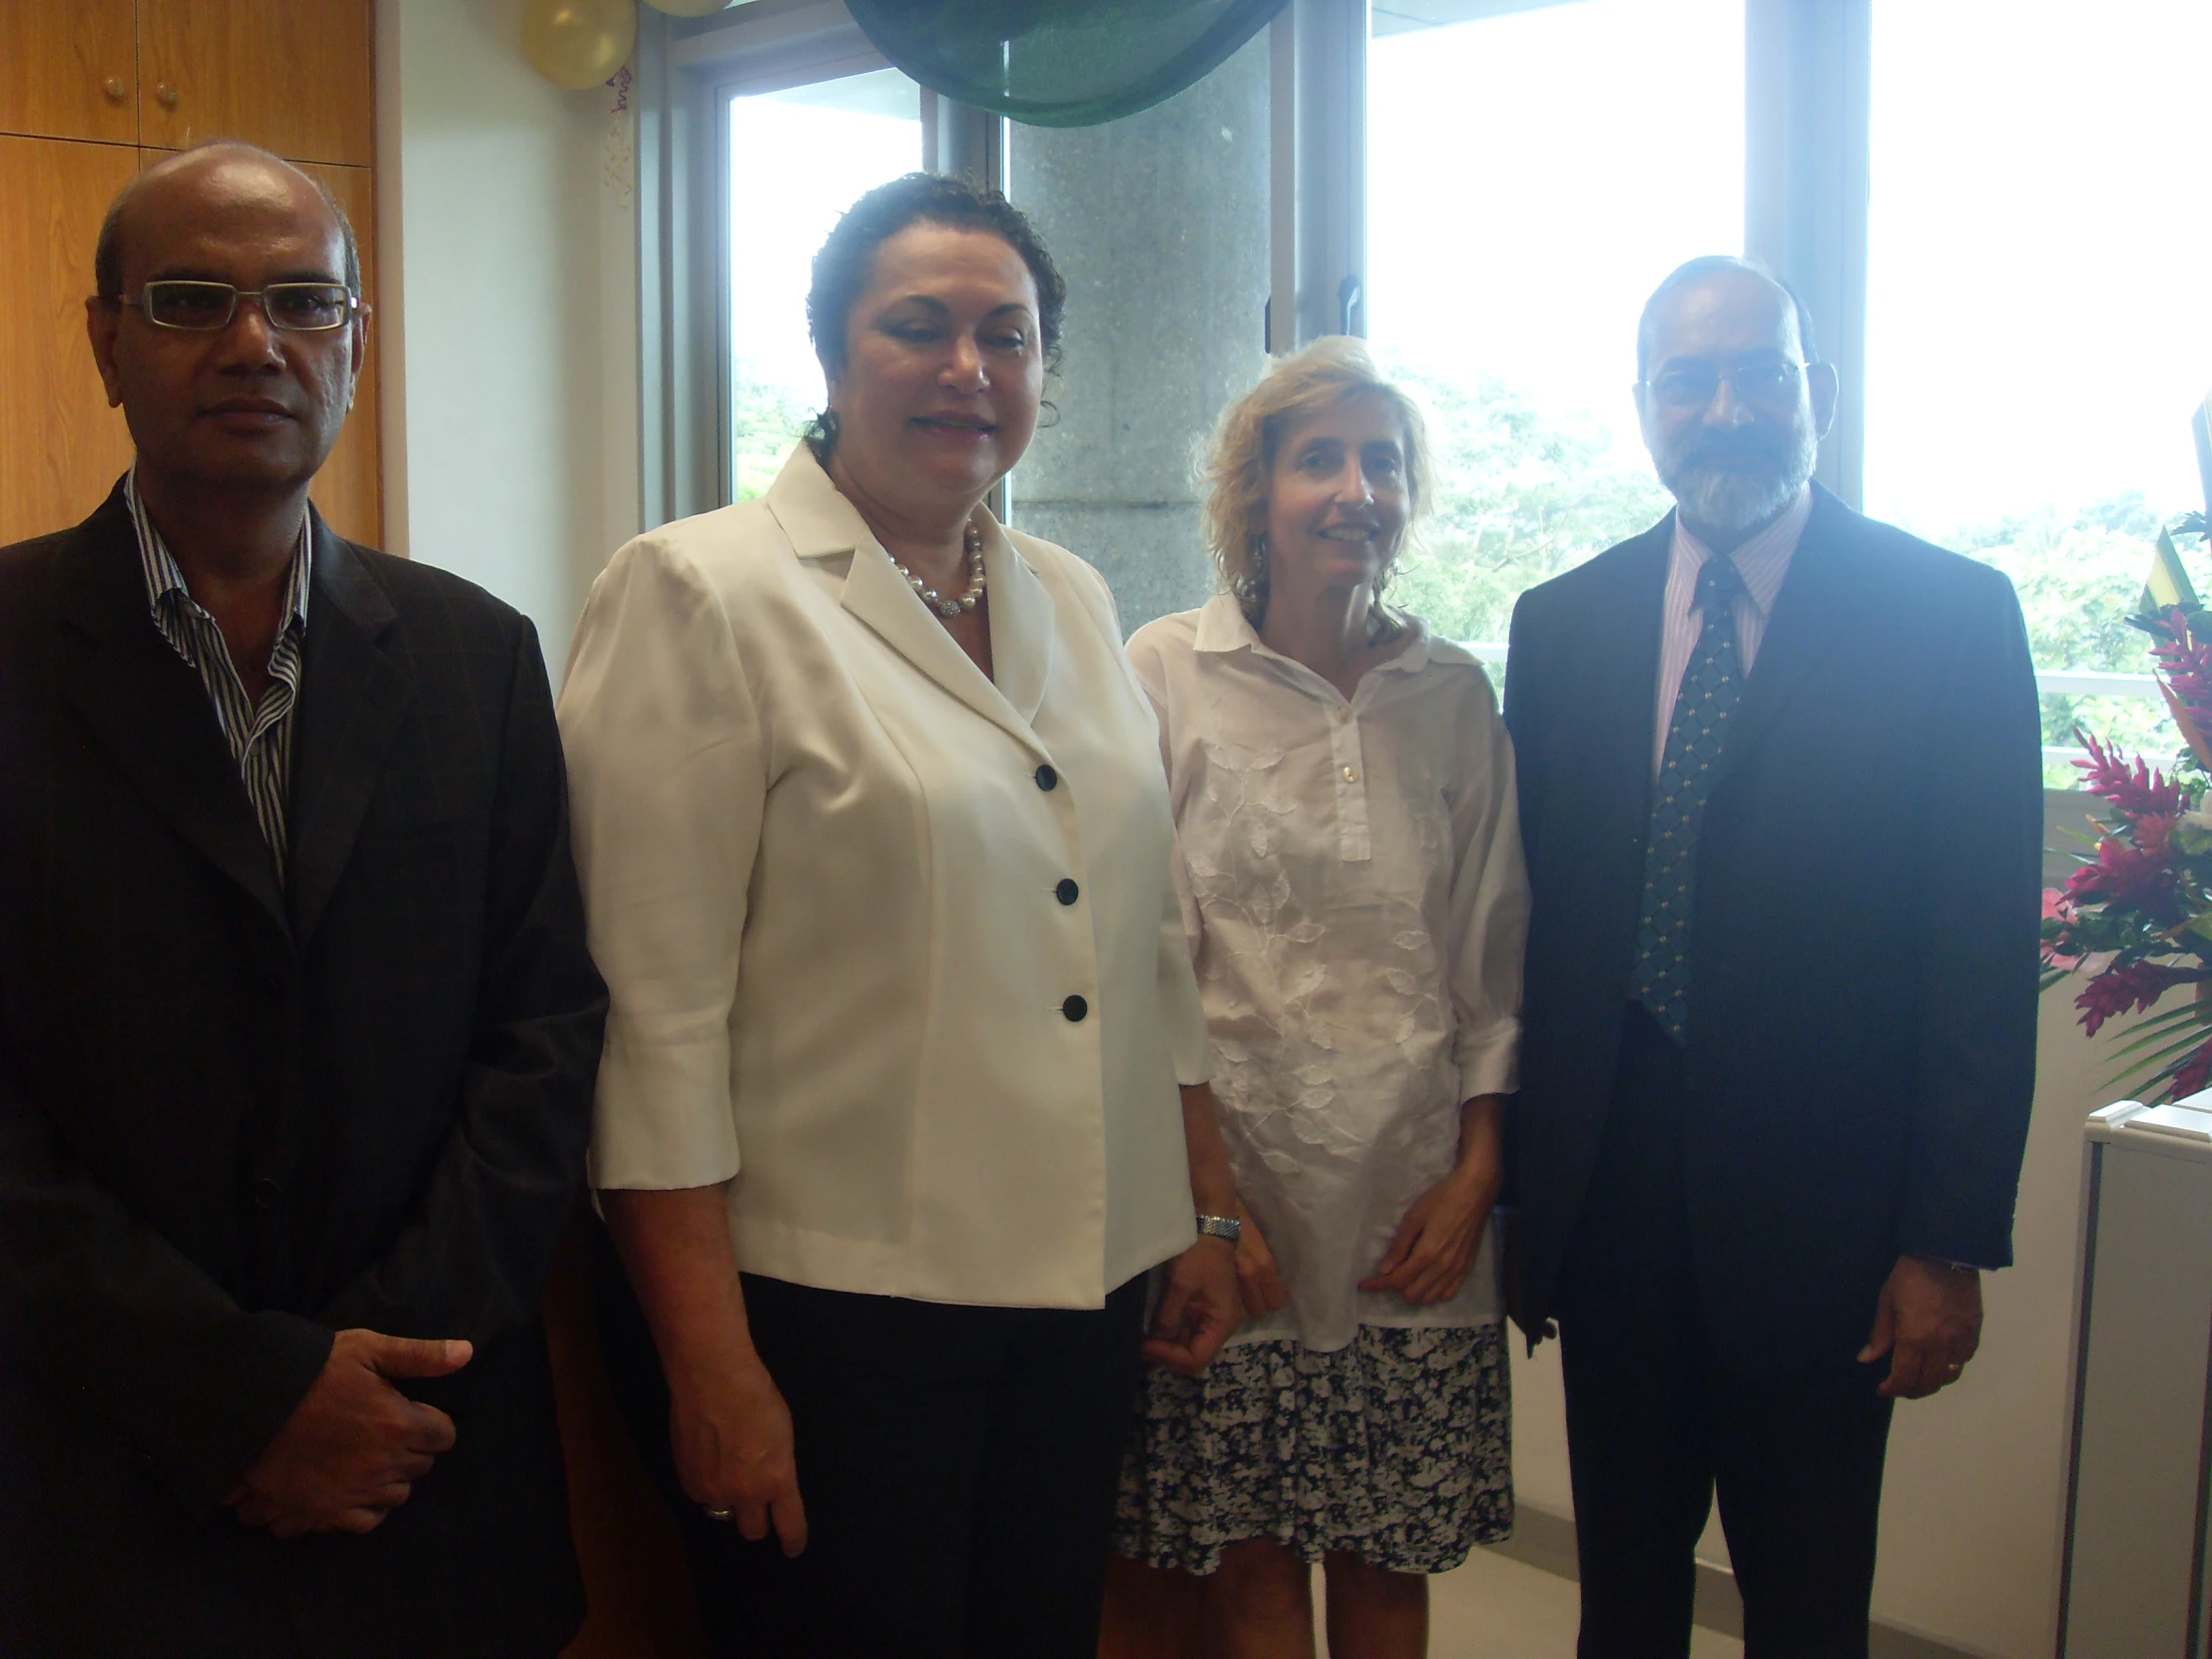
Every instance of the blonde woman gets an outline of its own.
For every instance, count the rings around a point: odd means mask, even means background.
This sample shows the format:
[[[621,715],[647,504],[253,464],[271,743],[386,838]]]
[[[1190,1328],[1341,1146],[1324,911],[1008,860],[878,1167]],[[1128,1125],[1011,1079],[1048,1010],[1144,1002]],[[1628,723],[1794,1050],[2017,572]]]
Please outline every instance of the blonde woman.
[[[1287,359],[1223,417],[1210,458],[1206,532],[1224,591],[1200,610],[1159,619],[1133,637],[1128,652],[1158,711],[1180,850],[1185,916],[1210,1030],[1215,1082],[1247,1226],[1237,1265],[1250,1319],[1203,1377],[1149,1376],[1123,1474],[1116,1543],[1134,1561],[1203,1577],[1207,1652],[1243,1656],[1312,1655],[1311,1563],[1325,1566],[1331,1652],[1380,1659],[1426,1651],[1427,1577],[1510,1530],[1507,1382],[1489,1221],[1501,1178],[1501,1098],[1514,1087],[1527,890],[1515,816],[1511,750],[1478,661],[1379,597],[1426,491],[1420,415],[1352,338],[1328,338]]]

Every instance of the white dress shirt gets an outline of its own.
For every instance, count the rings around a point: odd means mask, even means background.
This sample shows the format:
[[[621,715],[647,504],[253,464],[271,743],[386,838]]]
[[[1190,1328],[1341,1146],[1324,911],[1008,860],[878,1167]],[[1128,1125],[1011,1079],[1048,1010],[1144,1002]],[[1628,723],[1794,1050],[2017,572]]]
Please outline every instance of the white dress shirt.
[[[1350,701],[1315,672],[1265,646],[1232,598],[1218,597],[1202,609],[1149,623],[1130,641],[1130,658],[1158,709],[1181,855],[1185,910],[1214,1057],[1214,1081],[1239,1189],[1279,1258],[1290,1306],[1241,1328],[1234,1341],[1297,1339],[1321,1352],[1349,1345],[1360,1326],[1470,1326],[1498,1318],[1490,1238],[1458,1294],[1417,1308],[1394,1293],[1362,1293],[1411,1204],[1455,1166],[1463,1100],[1516,1087],[1522,952],[1530,898],[1517,829],[1511,747],[1479,662],[1416,624],[1401,653],[1364,675]]]
[[[1651,776],[1656,779],[1663,764],[1665,746],[1682,680],[1704,625],[1702,616],[1692,611],[1698,577],[1711,552],[1683,524],[1677,512],[1663,599],[1661,653]],[[1796,498],[1774,523],[1745,541],[1732,554],[1744,585],[1734,604],[1741,669],[1748,680],[1774,606],[1811,513],[1811,487],[1802,485]]]
[[[741,1269],[819,1288],[981,1305],[1098,1308],[1110,1290],[1191,1244],[1194,1218],[1177,1084],[1207,1079],[1204,1028],[1171,875],[1173,834],[1150,709],[1122,654],[1111,598],[1095,571],[1059,547],[1001,529],[980,510],[995,683],[981,673],[911,589],[803,444],[764,498],[661,527],[624,547],[596,584],[578,628],[560,708],[591,946],[612,994],[591,1159],[597,1187],[671,1189],[727,1183],[728,1216]]]

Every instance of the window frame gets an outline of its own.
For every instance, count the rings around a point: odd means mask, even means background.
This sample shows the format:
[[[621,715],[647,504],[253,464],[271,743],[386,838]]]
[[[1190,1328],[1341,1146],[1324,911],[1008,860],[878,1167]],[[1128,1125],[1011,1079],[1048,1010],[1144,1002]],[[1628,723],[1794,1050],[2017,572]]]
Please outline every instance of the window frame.
[[[730,500],[729,99],[889,67],[837,0],[754,0],[743,8],[688,22],[643,9],[638,53],[640,333],[644,522],[650,527]],[[1822,355],[1838,367],[1843,393],[1815,476],[1854,509],[1863,505],[1874,0],[1744,0],[1745,221],[1741,248],[1794,287],[1819,321]],[[1368,47],[1374,25],[1370,0],[1289,0],[1270,26],[1271,182],[1269,348],[1280,355],[1328,332],[1366,333]],[[959,173],[1005,188],[1007,123],[922,91],[923,169]],[[2039,690],[2155,696],[2152,678],[2037,668]],[[1427,15],[1450,11],[1468,20],[1575,0],[1426,0]],[[1478,655],[1502,661],[1502,643],[1475,642]]]

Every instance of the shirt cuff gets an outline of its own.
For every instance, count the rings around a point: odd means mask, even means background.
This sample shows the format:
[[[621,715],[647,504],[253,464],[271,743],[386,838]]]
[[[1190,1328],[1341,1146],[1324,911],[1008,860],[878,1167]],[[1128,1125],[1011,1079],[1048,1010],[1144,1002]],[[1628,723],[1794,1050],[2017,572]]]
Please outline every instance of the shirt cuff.
[[[1515,1092],[1518,1084],[1517,1059],[1521,1025],[1517,1018],[1499,1022],[1478,1032],[1461,1030],[1455,1044],[1455,1061],[1459,1070],[1459,1102],[1485,1095]]]
[[[589,1169],[590,1183],[596,1189],[678,1190],[723,1185],[739,1172],[741,1160],[730,1093],[729,1048],[726,1034],[687,1043],[642,1043],[610,1022],[598,1083]]]

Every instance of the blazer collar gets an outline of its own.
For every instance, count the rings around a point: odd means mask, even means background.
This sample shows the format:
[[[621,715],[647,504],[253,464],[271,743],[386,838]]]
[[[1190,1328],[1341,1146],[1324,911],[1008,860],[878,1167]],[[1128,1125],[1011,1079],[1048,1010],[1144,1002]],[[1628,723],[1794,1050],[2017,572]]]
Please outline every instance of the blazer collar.
[[[1641,594],[1647,587],[1653,591],[1654,608],[1663,596],[1666,569],[1671,550],[1677,514],[1671,510],[1656,525],[1592,559],[1590,568],[1605,579]]]
[[[302,947],[307,943],[343,870],[391,745],[413,700],[414,687],[395,650],[397,613],[356,549],[336,536],[313,514],[313,591],[304,646],[301,695],[294,715],[288,895],[292,925]]]
[[[1578,654],[1578,700],[1591,717],[1583,727],[1589,751],[1583,769],[1592,779],[1617,780],[1620,788],[1606,788],[1596,810],[1620,815],[1618,826],[1631,831],[1626,844],[1640,844],[1649,811],[1652,782],[1649,759],[1656,704],[1664,591],[1674,523],[1671,513],[1651,529],[1598,556],[1589,567],[1600,580],[1586,596],[1587,608],[1578,626],[1584,643]]]
[[[1754,668],[1745,683],[1742,701],[1730,722],[1720,759],[1716,788],[1771,731],[1780,715],[1808,684],[1844,667],[1842,660],[1860,634],[1858,612],[1860,570],[1850,545],[1861,517],[1816,482],[1812,511],[1775,604]]]
[[[287,923],[275,857],[262,835],[238,769],[198,675],[163,638],[150,613],[135,531],[120,482],[104,504],[62,545],[57,576],[61,624],[80,647],[61,653],[59,693],[87,725],[96,740],[173,830],[251,897],[278,930]]]
[[[994,678],[985,676],[914,593],[851,503],[840,494],[804,443],[795,448],[765,500],[802,560],[850,556],[840,601],[845,610],[868,627],[936,685],[1031,748],[1042,751],[1031,725],[1042,703],[1050,673],[1056,625],[1056,604],[1041,578],[987,511],[978,506],[974,520],[982,529]]]

